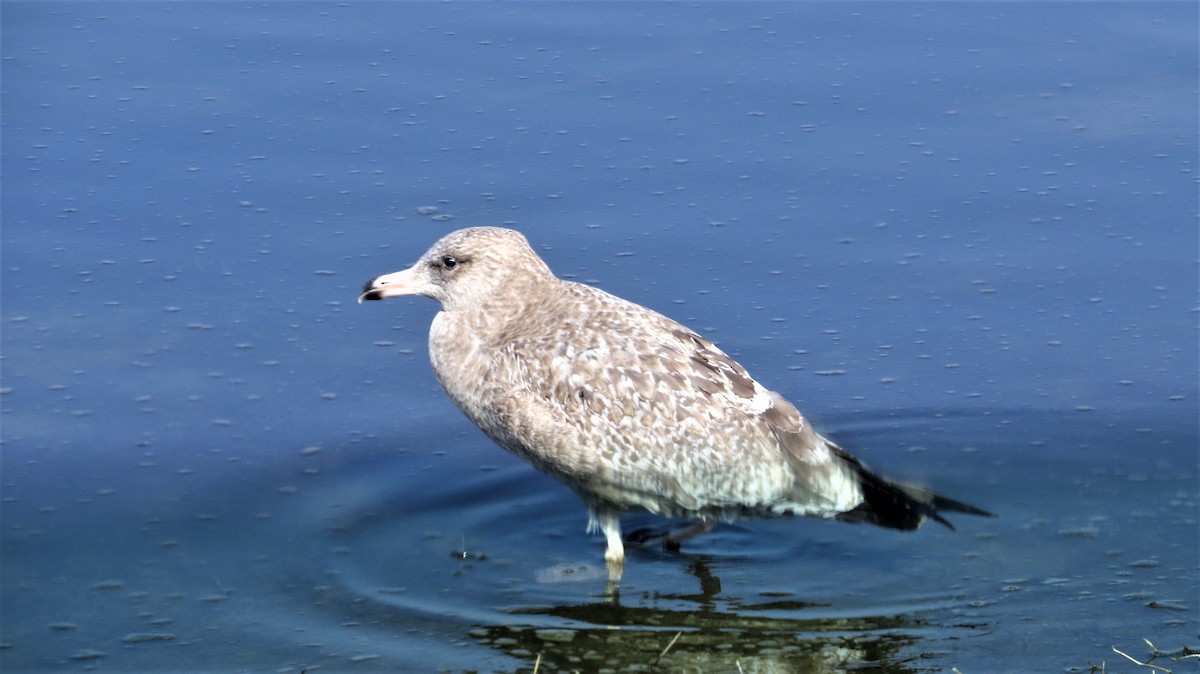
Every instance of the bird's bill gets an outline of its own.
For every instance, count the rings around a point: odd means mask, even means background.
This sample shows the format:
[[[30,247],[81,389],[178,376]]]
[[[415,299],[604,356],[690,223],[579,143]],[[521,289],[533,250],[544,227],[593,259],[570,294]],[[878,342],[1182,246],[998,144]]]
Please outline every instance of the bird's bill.
[[[423,284],[416,277],[415,267],[405,270],[379,276],[369,281],[364,285],[358,298],[358,302],[381,300],[393,297],[418,294]]]

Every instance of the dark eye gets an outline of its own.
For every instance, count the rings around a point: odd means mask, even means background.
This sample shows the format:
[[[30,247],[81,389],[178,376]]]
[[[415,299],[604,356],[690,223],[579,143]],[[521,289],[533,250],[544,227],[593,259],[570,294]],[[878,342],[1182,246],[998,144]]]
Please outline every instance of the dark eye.
[[[443,267],[448,270],[457,267],[459,263],[458,259],[453,256],[447,256],[443,257],[441,261]]]

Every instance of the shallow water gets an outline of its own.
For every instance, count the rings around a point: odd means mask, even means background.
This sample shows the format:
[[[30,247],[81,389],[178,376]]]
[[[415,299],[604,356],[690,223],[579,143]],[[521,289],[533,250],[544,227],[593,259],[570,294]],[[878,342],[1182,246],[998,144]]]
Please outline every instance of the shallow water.
[[[723,526],[676,554],[634,546],[617,598],[605,594],[601,539],[583,535],[584,512],[571,492],[504,455],[472,432],[448,438],[439,432],[282,453],[272,462],[237,470],[238,479],[146,466],[142,480],[158,475],[159,494],[78,489],[74,501],[49,511],[47,497],[9,498],[5,513],[6,659],[18,669],[51,668],[103,652],[96,664],[121,671],[183,660],[200,669],[479,669],[511,672],[538,659],[549,669],[648,666],[676,633],[683,632],[662,663],[677,671],[831,671],[869,663],[878,671],[901,672],[968,666],[977,671],[1080,667],[1108,656],[1110,644],[1136,647],[1145,636],[1161,647],[1193,642],[1196,509],[1193,429],[1173,427],[1168,419],[1132,431],[1077,412],[1042,415],[1023,413],[875,419],[869,424],[838,424],[838,436],[864,448],[897,447],[883,462],[922,466],[949,492],[1002,511],[999,520],[956,519],[958,533],[930,526],[914,535],[810,520],[749,521]],[[633,516],[628,524],[656,526],[654,518]]]
[[[0,670],[251,671],[626,671],[948,671],[1141,671],[1110,648],[1149,658],[1145,637],[1166,653],[1154,663],[1190,672],[1197,662],[1168,660],[1200,645],[1196,287],[1197,8],[1190,4],[837,4],[563,5],[15,3],[3,11],[3,292],[0,483]],[[585,514],[573,493],[492,446],[443,398],[423,349],[432,301],[353,302],[363,280],[408,264],[447,229],[502,223],[522,229],[556,271],[656,308],[707,334],[874,468],[997,512],[999,519],[954,517],[957,533],[932,525],[910,534],[804,519],[725,524],[674,554],[634,545],[617,595],[605,594],[601,539],[584,534]],[[664,524],[635,514],[625,530]]]

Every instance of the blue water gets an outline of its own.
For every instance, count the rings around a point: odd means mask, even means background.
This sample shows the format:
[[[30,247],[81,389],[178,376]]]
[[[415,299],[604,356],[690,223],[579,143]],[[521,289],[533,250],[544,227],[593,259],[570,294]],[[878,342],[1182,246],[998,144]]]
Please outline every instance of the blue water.
[[[1193,3],[557,3],[8,3],[2,4],[2,151],[0,446],[0,669],[143,671],[596,671],[662,667],[670,671],[1091,671],[1138,671],[1113,646],[1169,667],[1194,672],[1197,660],[1169,661],[1200,646],[1197,288],[1198,9]],[[722,527],[676,554],[633,548],[618,598],[603,595],[602,539],[584,534],[585,515],[574,494],[493,446],[446,401],[431,374],[423,345],[435,303],[420,298],[359,306],[353,301],[364,280],[407,266],[443,232],[477,224],[520,228],[556,272],[653,307],[705,333],[874,468],[998,512],[999,520],[956,517],[957,534],[929,526],[913,535],[818,521],[743,522]],[[632,516],[625,529],[661,522]]]

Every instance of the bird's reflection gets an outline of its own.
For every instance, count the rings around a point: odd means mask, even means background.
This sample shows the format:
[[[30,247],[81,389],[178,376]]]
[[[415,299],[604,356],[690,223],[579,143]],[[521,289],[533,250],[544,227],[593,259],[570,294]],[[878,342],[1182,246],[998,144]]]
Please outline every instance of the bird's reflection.
[[[687,555],[685,570],[696,582],[696,593],[640,593],[635,602],[622,601],[619,589],[611,584],[586,603],[520,607],[509,612],[518,622],[521,616],[553,616],[573,627],[551,628],[516,624],[482,627],[472,633],[482,642],[547,671],[594,671],[605,668],[617,671],[655,666],[666,671],[729,672],[841,672],[849,666],[894,674],[911,672],[900,656],[901,649],[916,642],[916,638],[903,633],[918,622],[907,616],[830,617],[825,605],[793,599],[788,595],[762,593],[762,603],[723,593],[721,579],[714,571],[714,559],[701,555]]]

